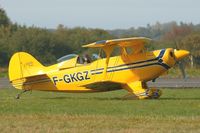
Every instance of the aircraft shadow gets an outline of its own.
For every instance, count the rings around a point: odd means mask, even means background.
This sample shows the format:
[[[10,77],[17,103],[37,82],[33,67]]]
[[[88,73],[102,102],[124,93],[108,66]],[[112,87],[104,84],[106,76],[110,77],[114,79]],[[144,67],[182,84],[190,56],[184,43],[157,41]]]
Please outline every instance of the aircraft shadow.
[[[41,97],[41,99],[56,100],[56,99],[58,100],[71,99],[75,100],[75,99],[90,100],[101,100],[103,101],[108,100],[106,101],[113,100],[119,100],[121,101],[126,100],[136,100],[138,99],[131,98],[115,97],[110,98],[108,97],[109,98],[102,97],[104,98],[100,97],[87,97],[89,98],[85,97],[47,97],[49,98],[45,97]],[[152,99],[144,99],[147,100],[200,100],[200,97],[196,98],[176,98],[168,97],[170,98],[165,97],[167,98]]]
[[[57,100],[61,99],[59,100],[68,99],[75,99],[73,100],[77,99],[88,100],[124,100],[121,98],[115,97],[111,98],[107,97],[109,98],[94,97],[87,97],[89,98],[85,97],[54,97],[48,98],[50,97],[46,98],[48,97],[43,97],[40,99],[45,99],[54,100],[59,99]]]

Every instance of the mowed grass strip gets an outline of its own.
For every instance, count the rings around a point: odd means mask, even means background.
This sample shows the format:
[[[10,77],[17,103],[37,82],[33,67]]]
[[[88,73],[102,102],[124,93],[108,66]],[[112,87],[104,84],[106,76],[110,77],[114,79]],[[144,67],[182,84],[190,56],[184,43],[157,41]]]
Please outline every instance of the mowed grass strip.
[[[33,91],[31,95],[29,91],[22,95],[21,99],[17,100],[14,98],[18,91],[13,89],[0,89],[0,131],[3,132],[121,132],[194,132],[200,132],[200,89],[163,89],[163,94],[161,98],[157,100],[124,100],[122,97],[128,93],[123,90],[110,92],[98,93],[88,93],[82,94],[43,92],[37,92]]]
[[[66,114],[60,115],[47,115],[12,115],[0,116],[0,126],[1,132],[16,132],[25,133],[30,132],[28,133],[42,132],[40,133],[47,132],[57,132],[59,133],[63,132],[80,133],[88,133],[92,132],[99,133],[106,133],[111,132],[115,133],[134,132],[141,133],[148,132],[152,133],[159,132],[157,133],[172,132],[182,132],[186,133],[195,132],[195,133],[200,132],[199,121],[200,117],[168,117],[162,118],[164,117],[136,116],[129,116],[131,117],[123,116],[97,115],[70,115]]]

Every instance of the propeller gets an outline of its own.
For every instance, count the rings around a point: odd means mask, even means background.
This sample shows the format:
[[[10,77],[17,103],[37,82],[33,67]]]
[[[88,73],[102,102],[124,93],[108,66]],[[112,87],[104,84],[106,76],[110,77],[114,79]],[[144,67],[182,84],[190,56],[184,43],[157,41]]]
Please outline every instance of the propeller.
[[[186,72],[185,69],[184,60],[181,60],[184,58],[189,55],[189,51],[183,50],[180,49],[179,51],[178,47],[177,49],[175,49],[172,51],[170,51],[170,56],[173,57],[176,63],[175,65],[179,65],[178,66],[182,75],[182,78],[186,80],[187,78]],[[156,78],[151,81],[154,82],[155,82]],[[162,75],[166,74],[167,73],[163,73]],[[175,46],[177,47],[177,45]]]

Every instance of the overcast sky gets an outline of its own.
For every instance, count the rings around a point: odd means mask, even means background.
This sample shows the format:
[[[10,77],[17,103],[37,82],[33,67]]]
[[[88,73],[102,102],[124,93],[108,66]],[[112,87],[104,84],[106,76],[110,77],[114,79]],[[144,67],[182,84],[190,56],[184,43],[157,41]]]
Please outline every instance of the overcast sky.
[[[0,0],[0,6],[6,10],[7,14],[13,22],[16,22],[20,24],[25,24],[29,26],[33,25],[41,27],[52,28],[56,28],[58,24],[62,24],[68,27],[82,26],[92,28],[114,29],[119,28],[126,28],[144,26],[148,24],[154,24],[158,21],[162,23],[171,21],[175,21],[179,22],[182,21],[187,23],[191,22],[195,24],[200,23],[200,0],[136,0]]]

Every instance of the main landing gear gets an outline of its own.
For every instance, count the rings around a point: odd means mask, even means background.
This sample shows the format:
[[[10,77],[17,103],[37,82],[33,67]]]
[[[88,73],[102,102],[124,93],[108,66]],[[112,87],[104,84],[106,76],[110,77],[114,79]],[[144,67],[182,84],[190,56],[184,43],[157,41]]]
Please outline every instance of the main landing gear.
[[[126,96],[130,97],[131,95],[135,98],[133,99],[158,99],[162,94],[161,90],[154,88],[148,88],[147,84],[145,83],[147,82],[136,81],[134,82],[132,82],[127,84],[122,87],[130,92],[129,93],[129,94],[124,97],[128,97]]]

